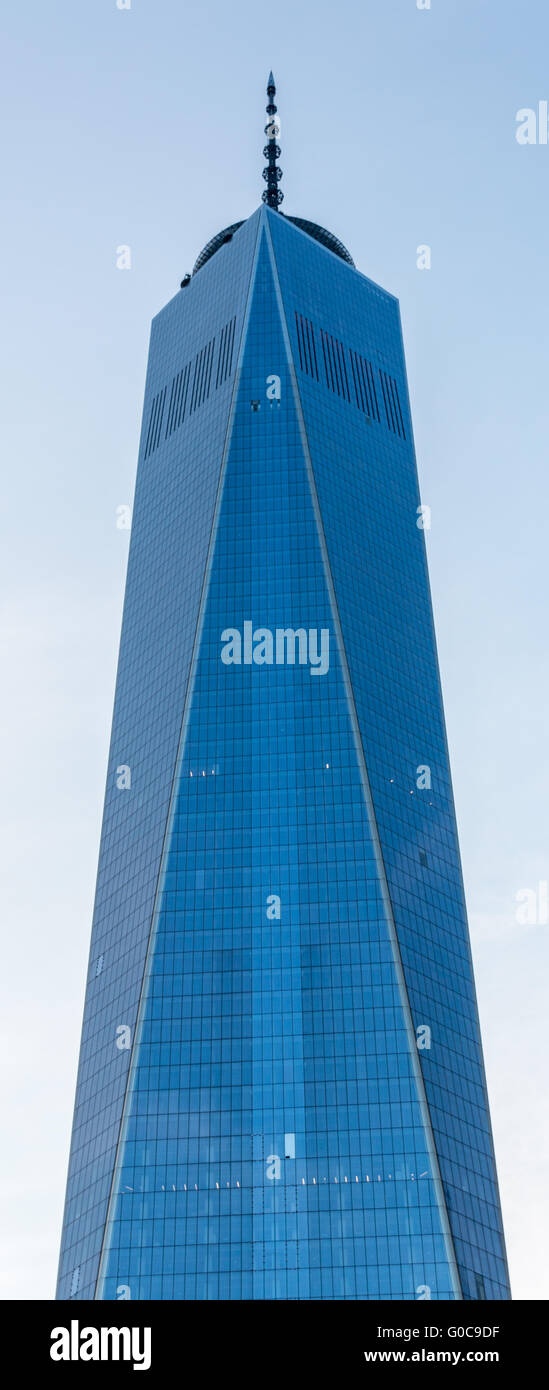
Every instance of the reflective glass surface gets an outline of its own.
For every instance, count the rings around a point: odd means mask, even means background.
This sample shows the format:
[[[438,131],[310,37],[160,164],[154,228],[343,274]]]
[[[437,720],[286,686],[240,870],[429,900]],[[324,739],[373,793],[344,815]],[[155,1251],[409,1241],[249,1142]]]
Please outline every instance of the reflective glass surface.
[[[441,1299],[509,1296],[438,675],[398,309],[394,299],[277,214],[263,209],[240,228],[154,321],[113,729],[58,1296],[145,1299]]]

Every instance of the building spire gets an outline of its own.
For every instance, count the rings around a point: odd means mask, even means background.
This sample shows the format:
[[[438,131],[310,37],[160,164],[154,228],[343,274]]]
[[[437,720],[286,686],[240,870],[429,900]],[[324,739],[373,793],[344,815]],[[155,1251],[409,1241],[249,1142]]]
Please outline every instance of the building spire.
[[[276,117],[277,108],[273,101],[276,92],[276,88],[272,72],[270,72],[267,85],[268,102],[266,110],[269,119],[264,132],[269,140],[263,151],[264,156],[268,161],[268,165],[263,171],[263,177],[267,184],[267,188],[263,191],[262,199],[270,208],[277,209],[283,200],[284,195],[277,185],[282,177],[282,169],[278,167],[277,162],[281,153],[280,146],[276,143],[280,130],[280,124]]]

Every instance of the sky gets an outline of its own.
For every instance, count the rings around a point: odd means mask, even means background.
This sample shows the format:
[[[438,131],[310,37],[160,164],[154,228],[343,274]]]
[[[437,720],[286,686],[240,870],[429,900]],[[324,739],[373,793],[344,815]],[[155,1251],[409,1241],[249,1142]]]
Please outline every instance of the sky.
[[[422,497],[433,513],[427,543],[483,1040],[513,1295],[519,1300],[549,1298],[549,1272],[542,1233],[547,1227],[547,979],[549,920],[542,886],[549,881],[548,619],[548,303],[549,144],[519,144],[516,112],[549,100],[547,0],[433,0],[426,10],[411,0],[280,0],[265,9],[252,0],[134,0],[122,10],[114,0],[27,0],[3,7],[1,93],[4,157],[1,197],[3,511],[2,515],[2,802],[0,899],[3,921],[0,1058],[5,1128],[0,1153],[1,1299],[53,1299],[60,1236],[129,533],[116,527],[117,508],[132,501],[150,320],[175,292],[206,241],[222,227],[250,215],[261,201],[266,77],[273,68],[281,123],[284,211],[322,223],[345,241],[359,269],[400,298]],[[430,246],[431,269],[418,270],[418,246]],[[131,269],[116,268],[120,246],[130,246]]]

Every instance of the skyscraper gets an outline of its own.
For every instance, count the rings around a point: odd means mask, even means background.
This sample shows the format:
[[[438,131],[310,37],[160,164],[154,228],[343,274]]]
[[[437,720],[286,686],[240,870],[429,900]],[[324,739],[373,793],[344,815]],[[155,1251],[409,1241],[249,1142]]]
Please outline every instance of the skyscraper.
[[[269,75],[263,207],[214,237],[152,326],[60,1264],[59,1299],[507,1299],[509,1290],[437,663],[398,302],[359,271],[338,238],[312,222],[282,214],[274,79]]]

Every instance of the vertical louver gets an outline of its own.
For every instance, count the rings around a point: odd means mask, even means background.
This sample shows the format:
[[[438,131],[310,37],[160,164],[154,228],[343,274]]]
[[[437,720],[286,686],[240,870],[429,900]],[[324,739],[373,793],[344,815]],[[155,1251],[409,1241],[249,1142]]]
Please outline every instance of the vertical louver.
[[[164,439],[168,438],[183,424],[184,420],[201,407],[210,396],[217,340],[215,336],[173,377],[169,390],[165,387],[153,397],[145,441],[144,458],[148,458],[156,449],[160,443],[164,418],[166,413]],[[218,347],[215,385],[216,389],[228,379],[232,372],[236,326],[236,316],[220,332]]]
[[[354,349],[345,347],[339,339],[324,329],[319,329],[317,337],[312,322],[295,310],[297,354],[301,371],[318,382],[323,381],[332,392],[358,408],[370,422],[381,423],[381,406],[387,426],[398,438],[407,439],[398,386],[395,378],[381,368],[375,369],[372,363]],[[322,378],[319,372],[319,360],[322,365]]]

